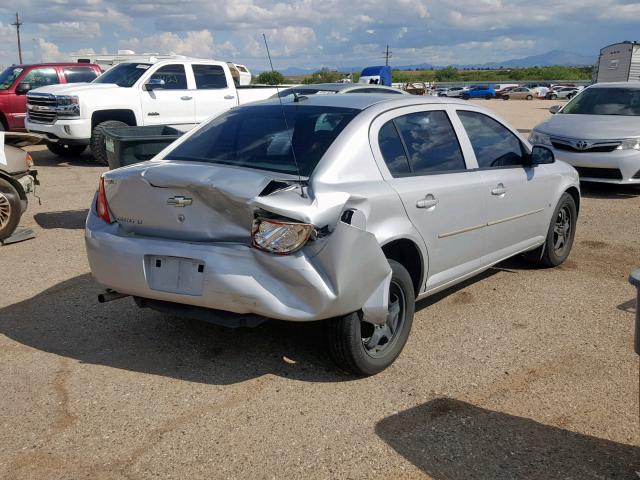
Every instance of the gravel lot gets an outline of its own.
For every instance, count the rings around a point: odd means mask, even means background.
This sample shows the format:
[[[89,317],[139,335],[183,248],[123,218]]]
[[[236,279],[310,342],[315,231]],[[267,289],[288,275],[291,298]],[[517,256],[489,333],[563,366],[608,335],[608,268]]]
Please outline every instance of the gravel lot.
[[[640,264],[640,189],[583,185],[583,199],[573,254],[561,268],[537,271],[514,259],[467,283],[420,303],[408,345],[398,361],[388,370],[372,378],[355,379],[336,370],[326,354],[320,326],[271,322],[252,330],[229,330],[137,309],[129,298],[100,306],[95,299],[100,290],[90,279],[83,243],[83,221],[102,169],[88,162],[89,157],[61,163],[41,147],[34,147],[33,156],[40,173],[42,206],[33,201],[21,224],[37,231],[35,240],[0,248],[0,479],[65,479],[326,478],[543,479],[633,479],[640,468],[640,438],[638,426],[638,360],[631,347],[636,292],[627,282],[628,272]],[[481,101],[524,130],[548,116],[546,108],[557,101]]]

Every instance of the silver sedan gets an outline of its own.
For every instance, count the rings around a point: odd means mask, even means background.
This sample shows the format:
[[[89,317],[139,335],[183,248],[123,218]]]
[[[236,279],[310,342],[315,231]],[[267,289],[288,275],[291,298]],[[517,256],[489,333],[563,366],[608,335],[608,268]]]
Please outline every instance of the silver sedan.
[[[606,83],[593,85],[583,90],[562,108],[557,106],[550,108],[554,116],[535,127],[530,136],[531,143],[551,147],[556,157],[574,166],[584,181],[622,184],[640,184],[640,83],[634,83]]]
[[[382,95],[314,95],[282,104],[277,100],[238,107],[197,127],[150,161],[103,173],[86,225],[86,245],[91,269],[97,282],[109,289],[101,298],[105,301],[131,294],[140,306],[230,325],[254,325],[265,317],[291,321],[326,320],[329,351],[340,366],[359,374],[372,375],[389,366],[403,349],[411,328],[416,300],[432,295],[474,275],[511,256],[524,253],[529,260],[549,267],[561,264],[572,248],[580,200],[578,176],[573,168],[555,160],[549,148],[531,146],[511,127],[487,110],[461,100]]]

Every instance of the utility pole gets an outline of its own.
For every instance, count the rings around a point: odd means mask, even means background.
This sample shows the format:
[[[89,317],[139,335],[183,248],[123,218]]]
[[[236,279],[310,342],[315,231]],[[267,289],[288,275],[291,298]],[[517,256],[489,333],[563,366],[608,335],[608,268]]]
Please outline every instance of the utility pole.
[[[389,45],[387,45],[386,48],[386,52],[383,52],[385,56],[385,65],[388,66],[389,64],[389,60],[392,56],[392,52],[389,51]]]
[[[22,64],[22,55],[21,46],[20,31],[20,27],[22,23],[19,18],[19,15],[16,11],[16,19],[15,23],[10,24],[16,27],[18,46],[19,59],[19,63]]]

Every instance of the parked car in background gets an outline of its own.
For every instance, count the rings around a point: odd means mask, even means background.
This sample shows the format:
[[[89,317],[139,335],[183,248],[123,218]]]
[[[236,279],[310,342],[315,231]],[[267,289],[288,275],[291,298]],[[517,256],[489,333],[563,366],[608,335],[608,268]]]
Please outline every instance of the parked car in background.
[[[480,85],[478,86],[473,86],[466,91],[461,94],[461,98],[465,99],[476,98],[482,98],[489,99],[496,98],[496,93],[492,86],[488,85]]]
[[[133,295],[137,305],[229,325],[254,325],[265,317],[298,322],[321,320],[327,322],[328,350],[340,366],[357,374],[372,375],[388,367],[402,351],[411,328],[416,300],[450,287],[514,255],[526,253],[527,258],[545,266],[559,266],[568,256],[573,242],[580,199],[578,176],[573,168],[555,160],[549,148],[533,147],[488,110],[454,99],[392,95],[310,95],[301,99],[273,100],[242,106],[216,117],[176,141],[155,159],[103,174],[87,220],[85,238],[90,267],[96,282],[111,290],[102,299]]]
[[[505,100],[514,99],[523,100],[532,100],[537,97],[537,92],[525,87],[516,87],[502,94],[501,98]]]
[[[470,88],[468,87],[451,87],[446,91],[444,96],[451,98],[460,98],[463,94],[465,92]]]
[[[640,82],[606,83],[592,85],[581,92],[563,107],[555,106],[550,110],[555,114],[551,118],[535,127],[530,136],[530,143],[551,147],[558,158],[574,166],[579,173],[581,180],[596,182],[623,184],[640,184]]]
[[[37,135],[15,132],[3,132],[0,136],[0,173],[0,242],[5,240],[13,234],[19,223],[21,217],[28,205],[28,194],[35,192],[35,188],[38,183],[37,172],[33,167],[32,157],[20,147],[40,142],[42,138]]]
[[[298,86],[281,89],[270,98],[277,98],[278,94],[282,98],[293,98],[294,94],[306,96],[311,95],[344,94],[369,94],[373,93],[394,94],[402,94],[406,96],[407,92],[396,88],[372,84],[348,83],[326,83],[322,84],[297,85]]]
[[[578,93],[579,89],[575,87],[560,87],[562,88],[553,89],[547,93],[546,98],[549,99],[570,99]]]
[[[513,89],[521,86],[519,84],[511,83],[506,83],[504,84],[494,84],[493,87],[496,92],[496,94],[499,98],[507,89]]]
[[[81,154],[89,144],[96,161],[103,164],[107,162],[104,139],[104,127],[127,126],[169,125],[185,131],[215,114],[220,113],[240,104],[266,99],[277,91],[275,86],[236,86],[227,63],[207,60],[189,59],[172,59],[153,62],[125,62],[115,65],[90,84],[72,85],[54,85],[37,89],[28,93],[26,128],[30,131],[47,135],[49,151],[61,156],[73,156]]]
[[[449,89],[448,87],[438,87],[434,89],[432,89],[431,94],[433,96],[446,96],[446,94]]]
[[[84,82],[90,82],[103,72],[97,65],[68,63],[48,63],[46,64],[29,64],[10,66],[0,73],[0,130],[15,131],[24,130],[25,126],[27,92],[43,86]]]

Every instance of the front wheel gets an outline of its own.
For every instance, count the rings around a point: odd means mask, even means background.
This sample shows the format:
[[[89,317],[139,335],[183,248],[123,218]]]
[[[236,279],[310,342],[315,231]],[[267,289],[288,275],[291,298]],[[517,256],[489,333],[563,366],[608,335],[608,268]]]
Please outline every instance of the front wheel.
[[[490,94],[486,94],[485,97],[486,100],[488,100],[492,99],[492,95]]]
[[[503,100],[509,100],[510,96],[509,98],[509,95],[504,95],[502,96]]]
[[[407,270],[399,263],[389,259],[392,275],[389,292],[388,314],[385,324],[381,326],[362,321],[358,312],[328,321],[328,342],[330,354],[336,363],[344,369],[360,375],[375,375],[390,366],[400,354],[404,347],[411,329],[415,308],[415,295],[413,283]]]
[[[533,98],[533,96],[532,95],[528,95],[526,98],[526,100],[532,100]]]
[[[0,178],[0,242],[11,236],[17,227],[22,215],[22,211],[20,197],[16,189],[7,181]]]
[[[545,242],[542,246],[533,251],[525,253],[525,258],[544,267],[554,267],[563,263],[569,256],[573,243],[575,234],[577,219],[577,210],[575,200],[570,194],[565,192],[560,199],[554,212],[547,234]]]
[[[461,98],[465,100],[469,100],[470,98],[470,96],[468,95],[462,95]]]
[[[106,128],[127,126],[127,124],[123,122],[114,120],[108,120],[110,121],[105,121],[95,126],[92,132],[90,143],[91,150],[94,157],[99,164],[106,165],[108,164],[105,142],[105,134],[104,129]]]

